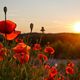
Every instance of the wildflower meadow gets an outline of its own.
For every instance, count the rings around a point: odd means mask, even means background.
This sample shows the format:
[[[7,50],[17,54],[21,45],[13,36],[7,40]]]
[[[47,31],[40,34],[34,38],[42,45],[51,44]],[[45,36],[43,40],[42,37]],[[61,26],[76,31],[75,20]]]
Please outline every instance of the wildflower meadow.
[[[33,27],[33,26],[32,22],[30,27],[31,31],[30,34],[26,35],[26,37],[22,38],[17,37],[21,34],[21,31],[16,31],[16,27],[17,27],[16,23],[10,20],[8,20],[7,21],[6,16],[5,16],[5,20],[1,21],[0,22],[0,33],[3,37],[3,39],[0,43],[0,80],[80,80],[80,63],[79,61],[76,63],[70,59],[66,59],[65,58],[66,62],[62,61],[59,62],[55,61],[55,63],[53,63],[55,59],[54,60],[54,55],[56,55],[57,49],[56,51],[55,46],[51,46],[53,45],[49,43],[51,42],[46,41],[48,42],[43,46],[42,46],[41,42],[43,39],[44,32],[45,30],[43,26],[41,30],[42,31],[41,36],[39,40],[36,40],[36,41],[33,45],[30,41],[30,37],[32,33]],[[4,9],[5,15],[6,15],[7,8],[5,6]],[[52,62],[50,61],[53,60]],[[33,37],[35,37],[34,35]]]

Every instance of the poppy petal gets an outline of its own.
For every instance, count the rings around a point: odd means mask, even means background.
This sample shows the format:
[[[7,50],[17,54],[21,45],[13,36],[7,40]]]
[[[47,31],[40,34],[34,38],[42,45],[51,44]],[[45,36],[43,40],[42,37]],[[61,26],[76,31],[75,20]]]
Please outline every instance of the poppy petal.
[[[9,20],[6,20],[6,27],[5,25],[5,21],[3,20],[4,21],[0,21],[0,32],[3,33],[7,33],[8,34],[14,31],[16,27],[16,24],[13,22]]]
[[[8,34],[6,34],[6,39],[8,40],[12,40],[16,38],[21,32],[19,31],[13,31],[12,33]]]

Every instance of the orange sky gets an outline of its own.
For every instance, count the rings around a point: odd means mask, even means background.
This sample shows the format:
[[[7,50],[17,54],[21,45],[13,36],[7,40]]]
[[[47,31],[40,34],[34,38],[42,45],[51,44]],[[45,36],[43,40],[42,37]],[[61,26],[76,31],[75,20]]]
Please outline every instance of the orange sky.
[[[24,33],[29,32],[30,30],[29,25],[31,24],[29,23],[34,23],[34,27],[33,31],[36,32],[40,32],[40,30],[42,26],[44,27],[46,31],[44,32],[48,33],[52,33],[67,32],[75,32],[73,28],[73,24],[80,21],[80,0],[0,0],[0,20],[3,20],[4,19],[4,15],[3,8],[5,6],[7,6],[8,10],[7,14],[7,18],[15,22],[16,22],[17,26],[17,29],[23,32]]]

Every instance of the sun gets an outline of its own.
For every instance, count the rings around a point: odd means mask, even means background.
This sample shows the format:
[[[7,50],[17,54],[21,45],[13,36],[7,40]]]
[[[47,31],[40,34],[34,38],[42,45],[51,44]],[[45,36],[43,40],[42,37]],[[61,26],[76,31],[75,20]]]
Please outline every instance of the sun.
[[[73,25],[74,29],[74,30],[76,33],[80,33],[80,22],[78,22]]]

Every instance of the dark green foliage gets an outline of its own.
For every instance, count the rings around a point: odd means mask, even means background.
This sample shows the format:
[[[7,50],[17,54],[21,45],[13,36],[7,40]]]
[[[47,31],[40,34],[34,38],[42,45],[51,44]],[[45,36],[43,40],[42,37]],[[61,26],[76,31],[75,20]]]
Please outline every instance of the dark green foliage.
[[[65,33],[60,33],[58,34],[44,34],[42,38],[41,43],[40,43],[42,47],[46,45],[48,41],[49,43],[50,41],[50,43],[53,47],[55,50],[54,58],[58,58],[63,59],[63,58],[67,59],[65,58],[72,59],[80,58],[80,34]],[[34,33],[30,34],[29,40],[28,40],[31,46],[33,46],[33,44],[38,43],[39,43],[40,38],[42,34],[38,33]],[[21,36],[27,36],[27,34],[24,35],[24,34]]]

